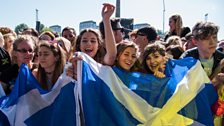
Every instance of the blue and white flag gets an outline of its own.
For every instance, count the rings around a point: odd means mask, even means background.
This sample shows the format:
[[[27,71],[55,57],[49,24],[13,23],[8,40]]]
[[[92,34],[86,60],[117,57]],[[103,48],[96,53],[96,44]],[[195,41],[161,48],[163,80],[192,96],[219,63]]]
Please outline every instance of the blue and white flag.
[[[76,89],[76,85],[72,82],[70,77],[65,76],[65,74],[61,75],[51,91],[46,91],[41,89],[37,81],[27,66],[23,64],[20,68],[20,71],[16,81],[16,83],[11,94],[6,97],[2,97],[0,103],[0,126],[76,126],[79,122],[79,115],[77,109],[78,105],[76,106],[77,101],[75,97],[79,95],[74,94]]]
[[[81,75],[78,80],[78,86],[82,107],[85,125],[88,126],[167,126],[185,126],[189,125],[206,126],[214,126],[213,122],[211,108],[212,104],[217,100],[217,94],[209,79],[201,66],[200,62],[192,58],[188,58],[179,60],[171,60],[167,62],[165,71],[166,75],[166,78],[160,79],[150,75],[135,72],[133,73],[124,71],[116,67],[112,68],[111,67],[102,65],[97,63],[86,55],[83,55],[83,61],[81,69],[80,68]]]
[[[83,57],[83,61],[78,63],[80,65],[78,71],[78,84],[75,84],[70,77],[67,77],[64,72],[59,78],[52,90],[48,91],[41,89],[37,81],[33,76],[31,72],[25,64],[21,66],[19,75],[16,81],[15,87],[10,95],[0,99],[0,126],[73,126],[80,126],[82,120],[85,126],[163,126],[170,125],[175,126],[198,125],[214,126],[210,107],[217,99],[217,95],[213,86],[201,66],[199,61],[189,58],[175,61],[169,60],[166,66],[166,78],[159,79],[151,75],[134,72],[134,73],[124,71],[116,67],[105,66],[97,63],[87,55],[81,53]],[[79,106],[81,104],[81,110]]]

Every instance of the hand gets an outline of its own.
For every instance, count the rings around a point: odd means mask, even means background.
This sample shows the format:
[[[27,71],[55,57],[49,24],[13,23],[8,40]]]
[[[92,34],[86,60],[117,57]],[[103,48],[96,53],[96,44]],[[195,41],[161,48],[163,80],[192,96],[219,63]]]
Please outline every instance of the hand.
[[[216,80],[221,84],[222,83],[224,83],[224,73],[220,73],[216,76]]]
[[[103,6],[101,14],[103,19],[103,20],[108,19],[108,21],[114,12],[115,8],[116,7],[108,3],[104,3]]]
[[[154,77],[155,76],[159,78],[165,78],[166,77],[164,73],[159,71],[155,71],[154,73]]]
[[[224,84],[224,73],[218,73],[212,80],[212,84],[215,86],[220,86],[218,85]]]
[[[77,54],[79,53],[75,53],[73,57],[72,56],[72,60],[71,58],[70,61],[72,64],[72,66],[68,67],[67,71],[66,72],[67,76],[69,76],[76,80],[77,80],[77,61],[84,59],[79,55]]]
[[[164,73],[166,65],[166,62],[169,61],[165,58],[164,62],[161,62],[161,64],[157,66],[156,70],[154,72],[154,76],[159,77],[157,78],[162,78],[166,77]]]

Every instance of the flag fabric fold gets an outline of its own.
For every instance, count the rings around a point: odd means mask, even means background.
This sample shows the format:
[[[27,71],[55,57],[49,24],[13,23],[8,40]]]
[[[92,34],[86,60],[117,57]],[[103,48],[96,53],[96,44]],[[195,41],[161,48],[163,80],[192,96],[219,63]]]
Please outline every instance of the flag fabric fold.
[[[72,79],[64,74],[61,75],[52,89],[52,90],[48,91],[41,89],[37,81],[27,66],[23,64],[20,68],[20,71],[16,81],[16,83],[11,94],[8,96],[1,98],[0,115],[0,125],[5,126],[9,125],[14,126],[63,126],[61,125],[75,126],[77,122],[76,119],[76,103],[74,95],[75,85],[71,80]]]
[[[61,75],[55,85],[50,91],[46,91],[40,88],[39,84],[26,65],[22,65],[13,90],[11,94],[0,98],[0,126],[63,126],[79,126],[82,124],[86,126],[164,126],[168,125],[177,126],[185,126],[189,125],[202,126],[214,126],[210,107],[217,99],[217,94],[213,86],[201,66],[200,62],[192,58],[188,58],[179,60],[168,60],[165,72],[167,78],[157,78],[149,74],[144,74],[137,72],[128,72],[116,67],[111,67],[100,64],[96,62],[86,54],[80,53],[84,60],[78,63],[78,78],[77,82],[67,76],[65,72]]]
[[[130,126],[134,125],[143,126],[159,126],[172,125],[176,126],[197,125],[213,126],[212,113],[210,107],[217,99],[217,94],[209,79],[203,70],[199,61],[192,58],[188,58],[180,60],[172,60],[168,61],[165,72],[167,77],[163,79],[159,79],[151,75],[134,72],[127,72],[115,67],[113,68],[96,63],[94,60],[85,55],[83,55],[82,71],[82,76],[78,82],[81,90],[81,98],[85,123],[88,126],[101,126],[105,125],[116,126]]]

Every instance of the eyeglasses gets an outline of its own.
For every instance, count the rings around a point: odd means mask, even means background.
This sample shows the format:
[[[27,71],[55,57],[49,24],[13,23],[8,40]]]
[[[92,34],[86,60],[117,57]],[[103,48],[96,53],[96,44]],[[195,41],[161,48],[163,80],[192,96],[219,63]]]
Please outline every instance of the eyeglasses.
[[[25,49],[17,49],[16,51],[23,53],[28,53],[26,52],[33,53],[33,49],[27,49],[29,50]]]

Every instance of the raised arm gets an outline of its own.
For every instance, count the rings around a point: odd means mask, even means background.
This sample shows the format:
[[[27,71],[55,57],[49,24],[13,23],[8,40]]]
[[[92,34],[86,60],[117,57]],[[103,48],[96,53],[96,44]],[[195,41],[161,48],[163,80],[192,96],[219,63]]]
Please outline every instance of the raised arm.
[[[104,43],[105,41],[106,54],[103,60],[104,64],[109,65],[113,65],[115,61],[117,53],[116,44],[113,32],[111,25],[110,18],[112,15],[115,9],[116,8],[112,5],[107,3],[104,3],[103,6],[101,14],[102,14],[103,21],[104,25],[105,37]]]

